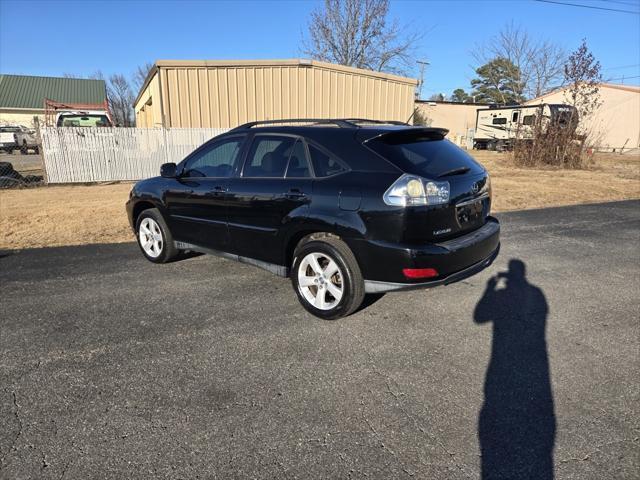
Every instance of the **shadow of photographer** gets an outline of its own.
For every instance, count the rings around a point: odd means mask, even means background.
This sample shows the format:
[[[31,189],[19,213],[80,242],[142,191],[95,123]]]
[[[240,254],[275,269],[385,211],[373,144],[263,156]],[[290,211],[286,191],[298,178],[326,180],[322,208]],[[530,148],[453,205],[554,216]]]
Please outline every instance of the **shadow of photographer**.
[[[527,282],[525,263],[517,259],[511,259],[507,270],[489,279],[483,296],[475,307],[474,320],[477,324],[493,322],[492,354],[486,373],[484,388],[484,403],[479,415],[478,431],[482,460],[482,479],[525,479],[548,480],[554,478],[553,455],[556,427],[545,332],[548,313],[548,306],[543,290]],[[505,284],[504,288],[500,288],[503,279]]]

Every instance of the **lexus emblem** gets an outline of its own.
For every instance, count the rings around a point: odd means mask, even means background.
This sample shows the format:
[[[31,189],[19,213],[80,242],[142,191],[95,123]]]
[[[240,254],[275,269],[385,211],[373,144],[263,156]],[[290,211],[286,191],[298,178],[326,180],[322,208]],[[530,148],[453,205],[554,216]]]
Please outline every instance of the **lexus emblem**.
[[[476,182],[472,184],[471,188],[471,192],[474,194],[478,193],[479,189],[480,189],[479,182]]]

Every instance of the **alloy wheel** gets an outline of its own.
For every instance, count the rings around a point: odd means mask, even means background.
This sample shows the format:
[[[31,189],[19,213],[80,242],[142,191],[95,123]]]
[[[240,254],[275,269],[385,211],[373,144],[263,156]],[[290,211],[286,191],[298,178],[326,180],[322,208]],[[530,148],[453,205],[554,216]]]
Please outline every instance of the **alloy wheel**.
[[[326,254],[313,252],[306,255],[300,263],[297,274],[298,286],[300,292],[306,301],[313,306],[321,310],[329,310],[338,305],[344,294],[344,287],[343,276],[340,268],[336,262]]]
[[[139,241],[142,248],[147,255],[152,258],[158,258],[162,252],[164,242],[161,229],[156,221],[150,217],[146,217],[141,221],[139,229]]]

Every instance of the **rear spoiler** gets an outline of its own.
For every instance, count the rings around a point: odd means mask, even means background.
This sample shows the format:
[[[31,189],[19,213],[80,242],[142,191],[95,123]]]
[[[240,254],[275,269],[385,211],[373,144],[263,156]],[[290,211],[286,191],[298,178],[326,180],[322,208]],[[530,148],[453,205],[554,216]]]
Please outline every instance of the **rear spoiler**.
[[[380,140],[392,143],[402,143],[403,141],[412,140],[418,138],[423,138],[433,140],[442,140],[449,132],[449,130],[444,128],[422,127],[410,127],[408,128],[404,128],[386,131],[377,135],[372,136],[368,138],[360,138],[361,141],[366,142],[373,140]],[[366,133],[362,130],[357,133]]]

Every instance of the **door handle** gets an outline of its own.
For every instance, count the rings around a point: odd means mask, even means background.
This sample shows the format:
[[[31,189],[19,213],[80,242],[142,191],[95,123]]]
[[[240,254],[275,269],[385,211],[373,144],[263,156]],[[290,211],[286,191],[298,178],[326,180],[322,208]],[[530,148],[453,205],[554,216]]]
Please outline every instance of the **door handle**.
[[[293,199],[297,199],[306,197],[306,194],[299,189],[297,188],[293,188],[284,194],[286,198]]]
[[[215,196],[221,195],[225,193],[225,189],[224,187],[220,185],[217,185],[213,187],[212,194]]]

